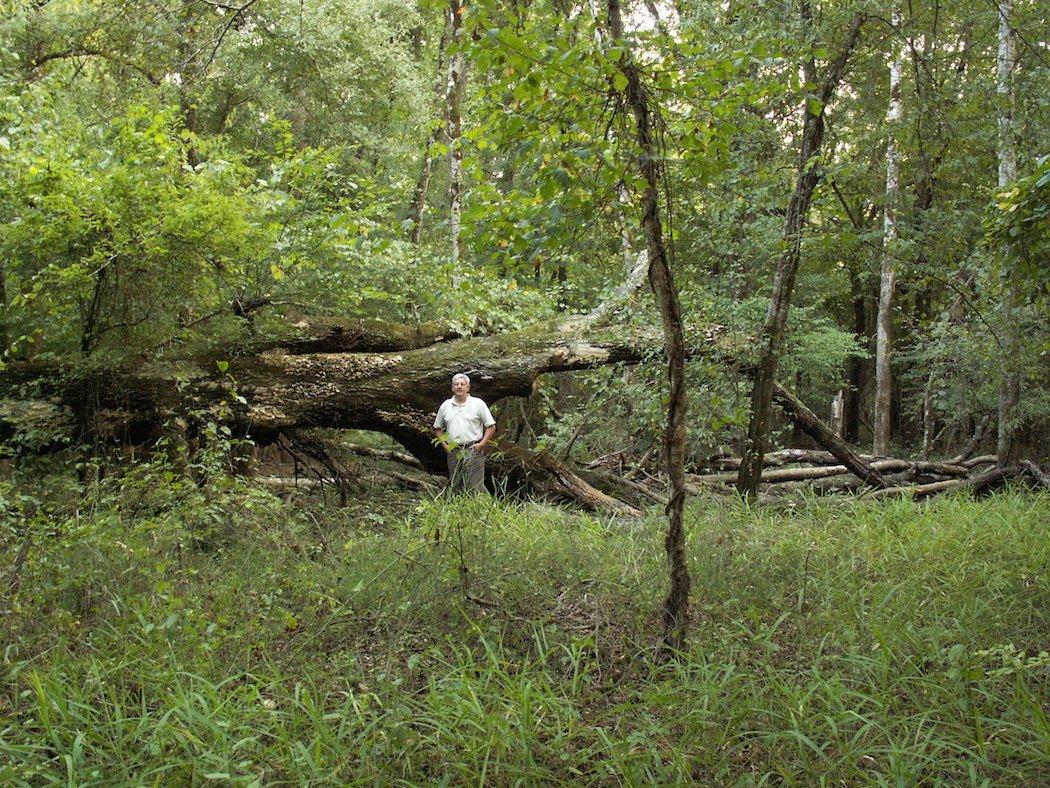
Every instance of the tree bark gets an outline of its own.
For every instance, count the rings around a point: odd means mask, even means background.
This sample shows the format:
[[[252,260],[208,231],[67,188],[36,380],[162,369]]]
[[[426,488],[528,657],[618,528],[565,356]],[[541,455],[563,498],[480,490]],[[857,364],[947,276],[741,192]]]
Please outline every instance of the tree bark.
[[[462,16],[466,8],[460,0],[450,0],[452,54],[449,61],[447,104],[448,115],[447,134],[449,145],[450,178],[449,191],[451,246],[451,261],[455,270],[462,257],[461,212],[464,187],[463,167],[462,128],[463,104],[466,84],[463,24]],[[459,278],[454,274],[454,282]]]
[[[789,417],[796,424],[820,445],[826,449],[842,464],[866,483],[876,487],[882,487],[886,484],[880,473],[863,460],[848,444],[834,433],[810,410],[800,400],[780,384],[773,384],[773,397]],[[749,460],[745,456],[741,466]],[[759,456],[759,464],[763,458]],[[758,471],[761,473],[761,463]]]
[[[987,427],[990,420],[990,415],[986,414],[978,423],[971,437],[960,453],[951,459],[950,462],[955,463],[960,463],[968,459],[976,450],[984,436]]]
[[[846,41],[831,66],[815,105],[813,97],[807,97],[797,182],[786,212],[783,236],[787,246],[777,263],[772,297],[760,338],[760,354],[751,397],[751,418],[737,485],[739,492],[749,497],[756,497],[761,469],[761,459],[767,444],[774,388],[801,251],[801,237],[812,196],[821,175],[817,163],[824,137],[826,105],[832,98],[845,70],[846,64],[859,38],[864,17],[858,14],[853,19]],[[817,84],[815,60],[811,57],[804,64],[807,82]],[[809,0],[802,0],[802,19],[807,28],[812,24]]]
[[[497,438],[493,442],[493,450],[486,461],[488,467],[509,483],[526,485],[536,494],[559,500],[570,500],[590,511],[626,517],[636,517],[642,514],[637,508],[596,488],[547,451],[529,451],[509,441]]]
[[[863,394],[865,386],[864,381],[865,359],[855,354],[848,361],[845,397],[843,408],[843,437],[848,443],[857,444],[860,438],[860,422]],[[861,279],[852,269],[850,273],[853,311],[853,333],[862,344],[866,342],[867,332],[867,296],[861,284]]]
[[[895,5],[892,11],[891,22],[894,35],[894,51],[889,65],[890,77],[890,96],[887,117],[887,141],[883,247],[881,261],[880,292],[877,321],[875,402],[874,407],[874,454],[888,456],[891,431],[892,375],[891,361],[893,337],[893,305],[896,276],[897,209],[899,190],[899,170],[896,136],[903,112],[901,81],[903,50],[896,38],[901,26],[902,15],[899,6]]]
[[[969,478],[944,480],[920,485],[889,487],[868,492],[864,497],[876,499],[883,499],[895,497],[906,497],[918,500],[938,494],[950,491],[967,489],[974,493],[981,492],[993,487],[1001,486],[1012,475],[1008,469],[996,467]]]
[[[1015,437],[1015,414],[1020,394],[1020,380],[1016,366],[1020,343],[1019,330],[1015,312],[1017,304],[1017,275],[1010,250],[1003,248],[1001,313],[1003,324],[1002,380],[999,393],[998,412],[997,453],[999,465],[1003,467],[1014,464],[1018,455]],[[1014,96],[1012,75],[1016,62],[1016,36],[1012,26],[1012,0],[998,0],[999,42],[997,60],[998,130],[998,184],[1000,191],[1017,178],[1016,146],[1014,136]]]
[[[639,170],[645,186],[642,196],[642,226],[646,238],[649,267],[648,277],[659,308],[664,336],[664,345],[668,360],[669,398],[665,436],[666,464],[670,485],[670,494],[667,506],[668,522],[665,545],[670,571],[670,587],[664,606],[664,626],[663,647],[666,654],[677,652],[685,645],[688,628],[688,609],[691,581],[685,556],[683,509],[686,490],[684,475],[687,429],[686,419],[688,403],[685,376],[685,347],[680,301],[670,268],[658,209],[659,157],[656,147],[648,99],[641,82],[641,75],[625,40],[619,0],[608,0],[609,25],[613,40],[624,43],[626,50],[618,59],[617,65],[626,80],[626,100],[634,114],[639,152]]]
[[[196,358],[155,358],[132,364],[83,370],[57,362],[12,362],[0,372],[0,440],[15,433],[41,444],[69,438],[78,417],[82,417],[91,437],[137,442],[158,436],[173,414],[224,423],[263,442],[283,431],[307,427],[360,428],[384,432],[398,438],[410,424],[406,445],[428,467],[441,469],[444,457],[430,442],[430,426],[436,405],[447,396],[448,381],[453,373],[465,370],[473,377],[475,393],[491,402],[507,396],[529,396],[539,374],[592,368],[621,361],[638,362],[661,337],[656,331],[594,326],[586,316],[576,316],[494,336],[440,341],[420,347],[420,333],[410,328],[389,327],[382,331],[382,342],[342,333],[346,343],[327,353],[271,347],[257,353],[200,356]],[[734,356],[738,351],[715,332],[692,350]]]

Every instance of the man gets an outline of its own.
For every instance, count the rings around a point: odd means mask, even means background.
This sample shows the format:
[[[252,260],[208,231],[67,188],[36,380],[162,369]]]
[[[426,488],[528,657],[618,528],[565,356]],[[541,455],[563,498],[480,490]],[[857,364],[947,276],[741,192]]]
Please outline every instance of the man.
[[[495,431],[495,421],[484,401],[470,395],[470,379],[466,374],[458,373],[452,377],[452,397],[444,401],[438,410],[433,427],[437,441],[446,450],[450,484],[455,489],[460,488],[478,492],[484,492],[484,451]]]

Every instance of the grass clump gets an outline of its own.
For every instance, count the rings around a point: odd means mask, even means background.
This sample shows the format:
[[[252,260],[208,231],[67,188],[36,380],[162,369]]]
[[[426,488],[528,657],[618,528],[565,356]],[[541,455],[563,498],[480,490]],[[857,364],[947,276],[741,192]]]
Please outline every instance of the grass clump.
[[[28,533],[33,543],[4,617],[0,696],[0,782],[15,784],[260,783],[519,782],[639,783],[696,780],[708,782],[1034,784],[1050,780],[1050,726],[1047,721],[1049,500],[1028,493],[1007,493],[981,502],[949,497],[927,505],[814,501],[775,510],[713,500],[694,500],[688,513],[694,625],[689,653],[670,665],[652,661],[658,614],[665,587],[661,519],[628,524],[487,497],[370,503],[338,510],[296,507],[224,479],[202,488],[146,470],[85,486],[52,480],[49,492],[27,501],[5,486],[4,559],[9,566]]]

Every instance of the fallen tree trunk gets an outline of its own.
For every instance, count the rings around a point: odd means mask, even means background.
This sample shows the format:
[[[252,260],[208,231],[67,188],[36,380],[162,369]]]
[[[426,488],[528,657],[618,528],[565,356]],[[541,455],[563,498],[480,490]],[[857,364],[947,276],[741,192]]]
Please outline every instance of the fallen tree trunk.
[[[822,464],[837,464],[838,462],[830,452],[817,450],[790,448],[764,454],[762,461],[763,467],[777,467],[797,463]],[[742,463],[741,457],[720,457],[705,463],[706,466],[716,468],[721,471],[738,470]]]
[[[955,477],[968,475],[972,466],[935,461],[888,458],[880,459],[872,455],[858,454],[857,457],[875,471],[897,471],[912,467],[921,472]],[[787,449],[765,455],[763,461],[764,467],[781,467],[791,464],[805,464],[839,467],[838,474],[847,470],[831,452],[802,449]],[[764,472],[762,478],[763,482],[802,480],[806,478],[818,478],[823,474],[792,476],[790,468],[781,475],[776,475]],[[727,471],[739,468],[742,459],[737,457],[729,457],[716,459],[712,464]],[[701,474],[701,478],[723,481],[729,478],[735,478],[735,474],[720,473],[718,474]],[[796,471],[813,469],[792,469]],[[976,458],[983,461],[988,458]],[[994,463],[994,456],[990,461]]]
[[[296,354],[311,353],[342,353],[353,352],[376,353],[424,348],[434,344],[460,338],[461,334],[454,327],[434,322],[415,324],[402,324],[373,319],[351,319],[335,317],[302,316],[284,322],[286,335],[277,339],[267,340],[249,346],[250,352],[257,353],[278,349]]]
[[[869,465],[841,438],[832,431],[792,393],[779,384],[773,386],[773,398],[789,418],[820,445],[826,449],[853,473],[868,484],[878,488],[888,486],[880,473]]]
[[[535,493],[555,499],[572,501],[591,511],[619,516],[636,517],[642,515],[639,509],[594,487],[548,451],[529,451],[509,441],[497,438],[493,442],[494,449],[485,462],[491,470],[512,484],[527,485]]]
[[[641,361],[660,343],[659,330],[598,326],[592,316],[578,316],[488,337],[457,339],[439,327],[401,328],[377,321],[299,320],[296,336],[261,344],[262,352],[231,352],[229,357],[160,358],[138,364],[76,371],[55,363],[14,363],[0,371],[0,440],[11,440],[25,451],[50,451],[80,440],[110,439],[135,444],[179,431],[192,438],[209,422],[224,424],[261,445],[302,428],[358,428],[382,432],[399,441],[415,459],[363,449],[353,452],[413,464],[432,473],[446,473],[443,452],[433,444],[431,428],[435,408],[447,395],[451,374],[463,370],[472,376],[475,392],[491,403],[507,396],[528,396],[539,374],[592,368],[612,363]],[[547,454],[534,455],[506,441],[506,459],[489,458],[495,474],[506,474],[546,495],[576,502],[595,511],[634,515],[638,509],[602,492]],[[787,390],[775,386],[776,402],[827,452],[788,450],[765,455],[770,465],[798,462],[843,466],[871,486],[895,487],[879,473],[912,466],[904,460],[877,460],[857,453]],[[729,339],[717,325],[704,332],[692,330],[691,353],[721,360],[740,358],[742,341]],[[997,459],[989,455],[954,463],[917,463],[919,471],[962,478],[973,468]],[[788,472],[762,481],[799,479],[798,469],[783,469]],[[834,475],[829,471],[812,471],[810,478]],[[315,348],[337,348],[332,352],[315,352]]]
[[[373,459],[400,463],[421,470],[422,464],[419,459],[410,454],[390,449],[385,449],[366,446],[346,444],[341,448],[348,453]]]
[[[883,499],[897,497],[904,497],[919,500],[949,491],[968,490],[976,494],[1002,485],[1009,479],[1018,476],[1016,468],[1000,468],[996,467],[966,479],[953,479],[917,485],[890,487],[867,492],[862,497],[874,499]]]
[[[991,416],[986,414],[977,425],[969,441],[959,454],[952,458],[949,462],[956,464],[966,461],[973,453],[977,448],[984,436],[986,428],[989,423]]]
[[[655,505],[666,506],[666,499],[644,485],[626,477],[606,470],[596,469],[578,469],[577,474],[592,486],[610,495],[627,502],[638,508]]]
[[[1050,489],[1050,473],[1045,472],[1034,462],[1030,460],[1022,460],[1020,464],[1037,486]]]
[[[530,394],[535,380],[541,373],[587,369],[618,361],[640,361],[659,333],[625,329],[582,327],[569,319],[493,336],[442,342],[415,349],[374,352],[292,352],[275,346],[260,353],[223,358],[161,359],[130,366],[74,370],[60,364],[26,363],[8,365],[0,374],[0,440],[15,436],[38,447],[71,437],[78,428],[88,437],[135,442],[157,437],[171,418],[179,415],[199,422],[218,421],[262,443],[279,433],[302,428],[360,428],[384,432],[400,440],[429,470],[443,468],[443,456],[430,440],[430,425],[435,407],[447,396],[451,375],[464,370],[472,377],[474,392],[491,403],[506,396]]]

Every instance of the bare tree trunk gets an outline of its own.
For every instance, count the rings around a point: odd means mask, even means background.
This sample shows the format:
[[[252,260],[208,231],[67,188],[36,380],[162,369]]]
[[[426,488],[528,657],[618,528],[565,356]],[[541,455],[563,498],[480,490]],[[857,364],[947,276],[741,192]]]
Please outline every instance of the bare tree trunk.
[[[664,625],[663,650],[669,654],[680,650],[685,644],[688,628],[688,607],[691,582],[686,561],[683,510],[685,495],[686,418],[688,405],[685,375],[685,349],[680,302],[669,265],[658,209],[659,157],[656,147],[647,96],[642,86],[639,71],[628,49],[619,59],[618,67],[627,80],[626,99],[634,115],[640,152],[639,167],[645,186],[642,198],[642,225],[646,238],[649,264],[648,277],[660,310],[667,356],[670,394],[665,439],[667,469],[670,482],[670,493],[667,509],[669,519],[665,542],[670,571],[670,587],[664,606],[663,621]],[[619,0],[607,0],[610,31],[615,42],[625,41]]]
[[[887,120],[886,184],[884,218],[884,231],[876,341],[876,375],[874,413],[874,454],[887,456],[891,432],[892,376],[891,360],[893,339],[892,326],[893,304],[896,275],[895,253],[898,230],[896,211],[899,191],[899,166],[896,141],[896,136],[903,112],[901,81],[903,49],[894,38],[894,51],[889,65],[890,77],[890,96]],[[899,33],[902,19],[900,8],[895,5],[891,17],[894,36]]]
[[[1001,310],[1003,322],[1003,377],[999,393],[998,418],[997,454],[1000,467],[1011,466],[1017,459],[1017,449],[1015,438],[1015,411],[1019,401],[1020,383],[1016,365],[1020,342],[1015,312],[1017,305],[1017,285],[1015,268],[1009,251],[1004,249]],[[1011,26],[1012,0],[999,0],[999,43],[997,60],[998,128],[998,185],[1001,190],[1017,178],[1016,149],[1014,135],[1014,97],[1012,75],[1016,60],[1016,45],[1015,34]]]
[[[929,458],[932,451],[932,446],[934,438],[935,422],[932,403],[933,395],[934,373],[931,372],[924,390],[923,407],[923,430],[922,457],[924,460]]]
[[[199,154],[192,135],[196,134],[198,121],[196,103],[190,93],[190,64],[194,56],[193,47],[193,23],[196,15],[193,2],[185,1],[179,16],[179,43],[177,47],[178,64],[175,74],[178,89],[179,111],[184,127],[191,134],[186,150],[187,162],[190,167],[196,167],[200,162]]]
[[[751,418],[737,485],[741,493],[752,498],[756,496],[761,472],[761,459],[765,451],[770,421],[774,386],[787,324],[794,284],[800,258],[802,232],[814,190],[821,176],[817,163],[824,137],[826,105],[833,95],[844,72],[847,61],[858,40],[864,17],[858,13],[853,19],[846,41],[831,67],[816,102],[807,96],[797,182],[787,209],[783,234],[787,245],[777,264],[772,297],[760,339],[760,352],[751,399]],[[816,61],[811,56],[804,64],[806,80],[817,85]],[[811,11],[808,0],[803,0],[801,10],[804,26],[811,26]]]
[[[413,193],[412,209],[409,218],[411,222],[410,241],[417,245],[421,239],[427,192],[431,177],[433,165],[432,148],[443,132],[443,128],[447,123],[446,108],[448,101],[444,59],[451,25],[449,12],[447,11],[441,38],[438,47],[435,90],[436,96],[436,104],[440,117],[434,123],[425,145],[420,175]]]
[[[447,134],[449,142],[450,180],[449,190],[450,206],[451,260],[454,267],[460,263],[462,255],[461,220],[461,207],[464,189],[462,135],[462,115],[466,81],[465,68],[463,22],[462,16],[465,10],[461,0],[450,0],[451,28],[451,42],[454,49],[449,62],[448,89],[448,127]]]
[[[846,394],[844,389],[840,389],[836,394],[831,403],[831,417],[830,419],[832,432],[838,437],[842,439],[844,432],[844,407],[846,399]]]
[[[965,461],[975,452],[984,436],[987,427],[990,420],[990,414],[986,414],[979,422],[975,428],[971,437],[960,453],[948,461],[950,463],[961,463]]]
[[[843,427],[842,436],[848,443],[859,444],[861,410],[865,381],[865,359],[855,354],[848,360],[845,400],[843,407]],[[867,330],[867,297],[862,284],[861,277],[851,270],[850,274],[852,295],[853,317],[853,332],[859,341],[866,344]]]

